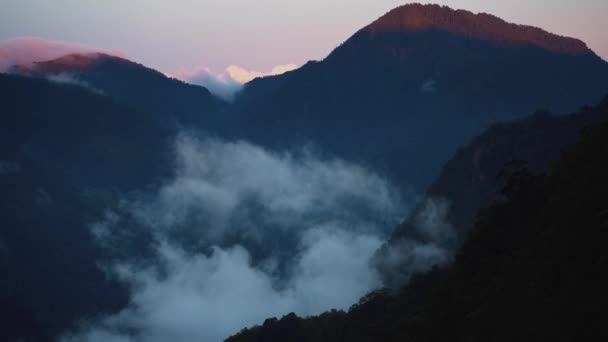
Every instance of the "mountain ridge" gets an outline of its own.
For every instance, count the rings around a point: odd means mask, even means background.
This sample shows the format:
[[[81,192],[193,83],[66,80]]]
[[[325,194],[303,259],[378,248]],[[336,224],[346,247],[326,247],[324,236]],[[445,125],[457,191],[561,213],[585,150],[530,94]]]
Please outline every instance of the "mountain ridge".
[[[416,3],[401,6],[392,10],[361,30],[373,36],[380,32],[411,31],[437,30],[454,33],[473,38],[488,40],[496,43],[516,46],[530,44],[538,46],[556,52],[574,54],[580,54],[593,53],[582,40],[574,38],[556,35],[537,27],[510,23],[496,16],[486,13],[475,13],[461,9],[455,10],[450,7],[433,4],[427,5]]]
[[[124,58],[102,53],[76,53],[66,55],[52,60],[37,62],[30,65],[15,66],[8,72],[14,74],[37,78],[46,78],[59,83],[70,83],[84,86],[120,102],[148,113],[164,125],[177,126],[187,124],[192,124],[208,130],[218,127],[218,113],[223,111],[227,105],[224,101],[214,96],[205,87],[189,84],[179,80],[171,78],[160,72],[133,61]]]
[[[495,21],[508,30],[512,28],[517,32],[531,30],[558,42],[556,46],[575,44],[577,50],[587,48],[584,44],[524,26],[509,24],[493,17],[436,6],[409,5],[393,11],[357,32],[320,61],[308,63],[290,74],[250,81],[237,99],[238,121],[242,135],[263,145],[278,146],[313,141],[342,157],[382,167],[390,177],[409,180],[415,191],[423,192],[441,166],[454,152],[455,147],[465,143],[492,123],[521,118],[536,110],[545,109],[555,113],[574,113],[580,106],[600,100],[608,91],[608,63],[591,52],[577,54],[557,52],[535,44],[497,44],[482,37],[472,37],[444,30],[394,30],[370,32],[369,28],[389,21],[395,15],[400,26],[401,13],[438,11],[442,18],[463,17],[472,22]],[[414,168],[399,159],[417,163]]]

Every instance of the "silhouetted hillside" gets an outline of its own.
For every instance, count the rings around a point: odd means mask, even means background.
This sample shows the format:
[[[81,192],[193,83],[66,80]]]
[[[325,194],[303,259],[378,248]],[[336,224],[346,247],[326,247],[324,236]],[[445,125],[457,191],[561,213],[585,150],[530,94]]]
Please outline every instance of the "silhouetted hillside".
[[[508,164],[516,168],[523,164],[533,172],[542,173],[549,171],[550,162],[558,159],[563,150],[574,145],[583,130],[598,123],[608,111],[608,98],[595,107],[585,107],[575,114],[563,116],[556,116],[546,112],[538,112],[528,118],[510,123],[495,124],[467,145],[459,149],[454,157],[446,163],[437,179],[432,184],[425,195],[406,221],[396,228],[387,244],[379,255],[378,262],[386,278],[387,284],[393,285],[402,283],[411,272],[406,265],[399,265],[400,261],[390,257],[392,249],[399,249],[402,241],[409,239],[419,241],[436,243],[453,252],[464,239],[473,225],[478,210],[489,205],[492,201],[501,199],[501,192],[506,180],[502,173]],[[430,205],[442,206],[441,218],[454,235],[452,241],[432,241],[419,229],[420,222],[428,213]]]
[[[608,337],[608,328],[605,323],[608,319],[608,296],[605,289],[608,285],[608,249],[605,242],[608,237],[607,197],[608,185],[604,178],[608,170],[608,114],[601,124],[585,133],[574,147],[563,154],[549,175],[536,174],[522,167],[511,170],[503,191],[504,199],[481,211],[474,228],[452,265],[416,277],[396,295],[380,291],[365,298],[347,312],[330,312],[317,317],[302,319],[290,314],[279,320],[269,319],[262,326],[244,330],[226,341],[232,342],[307,341],[521,341],[605,341]]]
[[[0,121],[0,270],[2,277],[0,284],[0,340],[33,339],[37,341],[49,341],[82,319],[118,310],[127,303],[127,292],[123,286],[107,277],[98,266],[105,256],[90,234],[90,224],[103,217],[105,210],[116,204],[117,194],[142,188],[146,185],[160,181],[170,173],[171,156],[170,151],[174,132],[162,126],[147,114],[76,86],[55,84],[47,81],[1,74],[0,79],[0,92],[2,99]]]
[[[167,160],[171,142],[176,132],[172,127],[164,127],[146,113],[119,103],[109,98],[92,93],[77,86],[57,84],[43,80],[30,79],[16,76],[0,75],[0,79],[3,99],[2,105],[3,113],[0,119],[4,122],[0,128],[3,153],[29,158],[45,168],[58,170],[71,176],[84,177],[79,180],[91,187],[100,186],[111,186],[126,189],[136,189],[152,181],[168,167],[157,162]]]
[[[32,67],[18,66],[13,68],[12,72],[22,74],[39,77],[46,77],[57,82],[70,83],[80,85],[114,98],[123,103],[155,115],[163,124],[173,125],[178,124],[196,124],[205,129],[216,128],[219,113],[224,109],[225,104],[220,100],[216,98],[204,87],[188,84],[178,80],[169,78],[161,73],[131,61],[121,58],[103,54],[72,54],[53,60],[34,63]]]
[[[455,152],[456,146],[463,144],[494,122],[521,118],[540,108],[545,108],[555,113],[573,112],[584,104],[597,102],[608,90],[608,65],[578,40],[557,36],[535,28],[510,24],[487,14],[474,14],[439,6],[407,5],[392,11],[355,34],[322,61],[309,63],[288,74],[251,82],[243,91],[240,99],[247,104],[241,109],[239,125],[244,136],[270,146],[294,145],[312,141],[323,150],[382,169],[393,178],[421,193],[436,176],[441,166]]]

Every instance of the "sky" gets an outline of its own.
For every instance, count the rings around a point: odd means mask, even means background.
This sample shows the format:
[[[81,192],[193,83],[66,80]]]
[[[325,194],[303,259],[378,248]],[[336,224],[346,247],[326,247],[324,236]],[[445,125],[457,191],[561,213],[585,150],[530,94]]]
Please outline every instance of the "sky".
[[[268,73],[276,67],[303,65],[306,61],[323,59],[333,49],[355,32],[391,9],[408,2],[396,0],[318,0],[296,1],[274,0],[183,0],[179,1],[155,0],[107,0],[103,1],[81,0],[2,0],[2,10],[0,14],[0,42],[24,36],[69,42],[114,51],[122,51],[128,58],[169,74],[191,72],[204,69],[216,73],[224,72],[229,66],[237,66],[246,70]],[[608,59],[608,40],[605,35],[608,30],[608,0],[535,0],[437,0],[429,2],[472,11],[491,13],[511,22],[538,26],[554,33],[575,37],[583,40],[604,59]]]

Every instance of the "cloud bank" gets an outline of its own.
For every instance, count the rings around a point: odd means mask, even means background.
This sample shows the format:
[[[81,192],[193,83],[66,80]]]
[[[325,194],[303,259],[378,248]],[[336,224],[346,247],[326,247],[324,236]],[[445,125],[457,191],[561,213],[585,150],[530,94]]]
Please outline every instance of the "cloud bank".
[[[386,286],[397,288],[407,283],[414,274],[426,271],[436,265],[442,265],[450,262],[459,244],[455,229],[450,223],[447,216],[451,205],[446,199],[425,197],[408,222],[408,230],[400,237],[383,246],[380,254],[376,256],[375,261],[382,272]]]
[[[118,211],[110,213],[106,220],[95,225],[93,229],[100,242],[116,246],[128,227],[127,221],[136,221],[153,235],[153,261],[142,261],[134,254],[105,265],[109,272],[129,285],[131,292],[130,305],[120,312],[97,321],[89,322],[76,332],[65,336],[64,341],[110,342],[119,341],[220,341],[244,327],[262,323],[264,319],[293,312],[306,316],[320,313],[331,308],[346,309],[367,292],[381,286],[380,278],[370,261],[377,249],[400,218],[404,208],[394,187],[370,170],[336,159],[321,159],[310,150],[291,152],[272,152],[245,142],[228,142],[211,139],[200,140],[190,135],[181,135],[176,142],[176,169],[174,178],[152,194],[126,200]]]
[[[214,74],[209,68],[203,67],[199,67],[192,69],[181,69],[175,72],[166,75],[176,78],[189,83],[204,86],[217,96],[228,101],[232,101],[236,93],[241,90],[244,84],[256,78],[268,76],[279,75],[297,68],[295,64],[277,65],[269,72],[263,72],[248,70],[238,66],[232,65],[226,68],[222,73]]]
[[[81,87],[87,89],[92,92],[103,96],[103,91],[95,87],[89,83],[79,78],[78,75],[70,73],[60,73],[58,74],[52,74],[44,77],[49,81],[54,83],[72,85]]]
[[[237,82],[243,84],[248,82],[256,78],[261,77],[279,75],[297,68],[296,64],[288,64],[286,65],[279,65],[274,67],[270,72],[264,73],[263,72],[247,70],[241,67],[235,66],[234,65],[230,66],[226,69],[226,72],[229,76],[231,78]]]
[[[117,56],[124,57],[125,53],[123,51],[115,49],[101,49],[88,46],[61,41],[49,40],[37,37],[20,37],[5,41],[0,43],[0,72],[5,72],[11,67],[17,65],[29,65],[35,62],[51,60],[73,53],[104,53]]]
[[[3,175],[16,173],[20,171],[21,169],[21,165],[17,162],[10,161],[0,160],[0,176]]]

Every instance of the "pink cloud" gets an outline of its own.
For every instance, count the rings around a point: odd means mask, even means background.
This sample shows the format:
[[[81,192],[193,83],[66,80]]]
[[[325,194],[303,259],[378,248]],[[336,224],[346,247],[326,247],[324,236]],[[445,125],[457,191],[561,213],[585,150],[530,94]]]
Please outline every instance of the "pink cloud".
[[[5,41],[0,43],[0,72],[5,71],[12,66],[17,65],[28,65],[34,62],[50,60],[74,53],[104,53],[121,57],[126,57],[126,52],[116,49],[101,49],[88,46],[61,41],[49,40],[37,37],[20,37]]]
[[[165,73],[167,77],[175,78],[188,83],[204,86],[206,88],[213,94],[225,100],[229,101],[233,100],[235,94],[242,88],[242,84],[236,81],[224,73],[220,74],[214,74],[209,67],[197,67],[192,69],[180,69],[171,73]]]
[[[244,84],[256,78],[266,76],[279,75],[297,68],[296,64],[277,65],[269,72],[263,72],[250,70],[234,65],[227,67],[222,73],[216,74],[212,72],[210,68],[204,67],[198,67],[191,69],[181,69],[171,73],[166,73],[167,76],[171,77],[193,84],[201,85],[205,87],[214,94],[226,100],[232,100],[237,92],[242,88]]]
[[[257,71],[248,70],[238,66],[232,65],[227,68],[226,71],[230,78],[242,84],[246,83],[256,78],[260,77],[278,75],[295,69],[298,67],[294,64],[290,64],[286,65],[279,65],[274,67],[271,71],[266,73]]]

